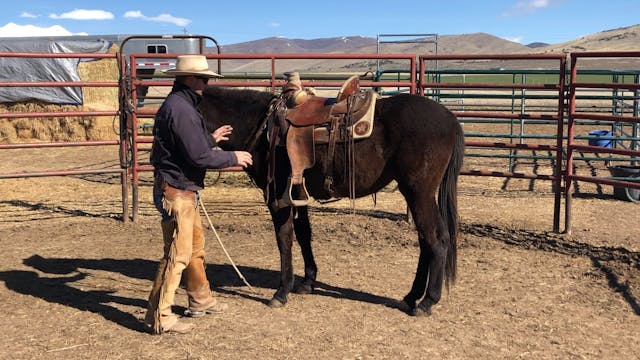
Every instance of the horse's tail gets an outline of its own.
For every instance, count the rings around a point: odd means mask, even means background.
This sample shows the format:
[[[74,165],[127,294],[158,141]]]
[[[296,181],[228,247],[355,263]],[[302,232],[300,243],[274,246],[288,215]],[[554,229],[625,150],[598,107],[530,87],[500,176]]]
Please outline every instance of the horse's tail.
[[[456,137],[452,155],[450,159],[445,173],[439,188],[438,201],[438,206],[443,220],[449,236],[449,241],[445,267],[445,283],[448,290],[450,284],[455,283],[456,278],[458,218],[457,209],[457,183],[463,161],[465,145],[464,144],[464,135],[461,127],[458,123],[456,130]]]

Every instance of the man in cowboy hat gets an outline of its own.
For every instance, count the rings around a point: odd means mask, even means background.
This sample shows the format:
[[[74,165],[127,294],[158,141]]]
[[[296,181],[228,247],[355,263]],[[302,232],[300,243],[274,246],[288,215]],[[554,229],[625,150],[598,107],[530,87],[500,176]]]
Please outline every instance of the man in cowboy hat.
[[[224,126],[209,134],[202,116],[198,109],[203,90],[207,85],[209,79],[222,76],[208,69],[207,57],[200,55],[178,55],[175,69],[166,70],[167,74],[175,76],[173,88],[156,114],[154,126],[154,139],[151,154],[151,162],[154,167],[154,184],[153,193],[154,203],[162,217],[161,224],[164,241],[164,255],[159,265],[153,286],[149,296],[148,307],[144,322],[145,330],[154,334],[169,332],[186,333],[194,324],[180,322],[177,315],[170,310],[184,269],[188,299],[186,316],[197,317],[222,311],[227,307],[212,296],[204,265],[204,232],[198,208],[199,190],[203,189],[206,169],[216,169],[239,165],[244,167],[252,165],[252,156],[247,152],[214,150],[218,141],[227,140],[233,128]]]

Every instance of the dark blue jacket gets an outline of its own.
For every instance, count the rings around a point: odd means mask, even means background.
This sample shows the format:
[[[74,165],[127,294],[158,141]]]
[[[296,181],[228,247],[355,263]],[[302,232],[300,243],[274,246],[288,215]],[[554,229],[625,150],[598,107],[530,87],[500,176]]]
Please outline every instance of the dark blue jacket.
[[[218,169],[232,166],[237,163],[237,158],[233,152],[214,150],[216,143],[206,128],[203,117],[197,109],[202,97],[184,85],[176,82],[166,99],[156,114],[154,126],[154,139],[151,154],[151,163],[154,167],[156,176],[161,176],[163,180],[173,187],[180,189],[196,191],[203,189],[206,169]]]

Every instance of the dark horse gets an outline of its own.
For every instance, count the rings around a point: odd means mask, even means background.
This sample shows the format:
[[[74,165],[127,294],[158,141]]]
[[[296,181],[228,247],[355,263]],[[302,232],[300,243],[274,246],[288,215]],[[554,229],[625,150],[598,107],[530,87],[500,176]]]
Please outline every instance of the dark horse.
[[[309,194],[316,199],[327,199],[333,196],[348,197],[350,193],[358,197],[376,193],[393,180],[397,182],[398,188],[405,198],[417,229],[420,251],[416,274],[411,290],[403,299],[410,313],[416,315],[429,315],[432,306],[440,300],[444,280],[447,287],[455,281],[457,236],[457,180],[462,164],[464,149],[464,135],[457,118],[442,105],[419,95],[401,94],[377,100],[373,132],[369,138],[354,141],[350,150],[343,144],[336,144],[333,166],[334,194],[329,194],[324,185],[324,165],[327,161],[327,145],[316,145],[315,165],[303,173]],[[203,94],[202,111],[210,131],[224,124],[233,126],[233,133],[228,143],[221,145],[226,149],[245,150],[252,153],[254,165],[247,169],[248,174],[263,191],[274,225],[281,263],[280,284],[269,304],[273,307],[283,306],[294,285],[292,258],[292,243],[295,235],[303,254],[305,273],[304,278],[294,291],[301,293],[312,293],[317,271],[311,245],[312,236],[307,207],[283,207],[273,200],[281,198],[291,169],[285,147],[275,147],[275,156],[272,160],[275,164],[275,190],[267,191],[269,151],[265,118],[272,113],[268,110],[276,96],[268,92],[227,88],[214,86],[206,89]]]

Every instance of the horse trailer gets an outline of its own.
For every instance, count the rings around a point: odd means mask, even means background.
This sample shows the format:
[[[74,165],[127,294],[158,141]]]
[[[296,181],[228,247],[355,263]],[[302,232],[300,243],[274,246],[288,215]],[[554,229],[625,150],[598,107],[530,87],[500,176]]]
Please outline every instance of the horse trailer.
[[[153,78],[157,72],[169,69],[175,67],[175,58],[157,57],[153,55],[174,54],[207,54],[207,39],[215,45],[217,53],[220,53],[220,47],[216,40],[208,36],[194,35],[132,35],[118,41],[120,56],[124,58],[124,61],[120,60],[121,64],[125,66],[125,72],[129,77],[141,80],[148,80]],[[138,85],[136,89],[137,101],[139,106],[143,105],[148,92],[149,85]],[[135,57],[135,76],[132,76],[132,65],[130,62],[132,54],[149,54],[149,57]]]

